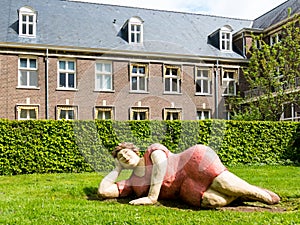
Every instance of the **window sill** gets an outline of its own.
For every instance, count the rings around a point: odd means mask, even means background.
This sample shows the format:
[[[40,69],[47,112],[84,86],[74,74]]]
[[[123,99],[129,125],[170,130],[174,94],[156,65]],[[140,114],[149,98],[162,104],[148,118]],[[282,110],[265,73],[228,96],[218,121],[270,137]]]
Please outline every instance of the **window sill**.
[[[140,91],[130,90],[129,93],[132,94],[149,94],[149,92],[147,91]]]
[[[79,89],[73,88],[56,88],[56,91],[79,91]]]
[[[115,93],[115,90],[95,90],[92,92],[101,93]]]
[[[16,89],[20,89],[33,90],[40,90],[40,87],[36,87],[24,86],[17,86]]]
[[[212,94],[206,93],[195,93],[195,96],[205,96],[212,97]]]
[[[163,92],[164,95],[182,95],[182,93],[174,92]]]

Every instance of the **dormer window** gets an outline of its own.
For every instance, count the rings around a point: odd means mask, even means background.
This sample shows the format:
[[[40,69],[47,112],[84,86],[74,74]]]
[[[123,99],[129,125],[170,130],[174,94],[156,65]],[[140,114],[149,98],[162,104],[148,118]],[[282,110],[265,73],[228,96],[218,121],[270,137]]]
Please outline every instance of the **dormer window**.
[[[35,37],[36,35],[36,11],[32,9],[32,8],[28,6],[25,6],[19,9],[19,36],[26,37]]]
[[[128,35],[129,35],[128,37],[129,43],[142,43],[143,41],[143,21],[138,17],[132,17],[129,21],[128,26],[129,30]]]
[[[229,26],[225,26],[220,29],[220,50],[227,51],[231,51],[232,49],[232,28]]]
[[[122,29],[124,39],[127,39],[128,43],[133,44],[138,44],[143,43],[143,22],[141,18],[139,17],[132,17],[126,22]]]

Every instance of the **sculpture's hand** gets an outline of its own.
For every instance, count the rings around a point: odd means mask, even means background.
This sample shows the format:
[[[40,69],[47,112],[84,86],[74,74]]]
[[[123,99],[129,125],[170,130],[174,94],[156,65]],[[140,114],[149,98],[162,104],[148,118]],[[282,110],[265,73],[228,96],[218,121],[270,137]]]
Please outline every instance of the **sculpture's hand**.
[[[156,203],[157,202],[156,200],[152,200],[148,197],[143,197],[141,198],[140,198],[130,201],[129,204],[136,205],[151,205]]]

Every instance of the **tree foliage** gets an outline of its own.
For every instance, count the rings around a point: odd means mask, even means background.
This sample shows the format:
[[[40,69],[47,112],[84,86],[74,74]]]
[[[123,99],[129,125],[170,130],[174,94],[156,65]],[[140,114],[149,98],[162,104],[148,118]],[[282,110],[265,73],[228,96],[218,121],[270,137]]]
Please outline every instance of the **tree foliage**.
[[[266,35],[252,35],[252,47],[250,51],[251,55],[249,65],[244,70],[244,75],[250,89],[245,96],[228,100],[235,110],[236,119],[243,119],[250,120],[254,119],[259,120],[268,120],[275,121],[279,120],[284,110],[284,104],[299,104],[300,70],[300,32],[299,23],[300,15],[296,13],[282,28],[280,32],[276,33],[278,42],[271,45],[265,42]]]

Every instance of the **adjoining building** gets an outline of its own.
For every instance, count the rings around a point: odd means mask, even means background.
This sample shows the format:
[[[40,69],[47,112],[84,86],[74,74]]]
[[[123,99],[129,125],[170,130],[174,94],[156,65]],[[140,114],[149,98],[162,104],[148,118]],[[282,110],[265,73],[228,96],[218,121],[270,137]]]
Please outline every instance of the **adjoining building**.
[[[249,60],[246,51],[252,42],[251,33],[264,33],[272,41],[276,41],[276,32],[287,20],[287,9],[291,8],[293,14],[300,12],[300,0],[289,0],[254,20],[248,20],[190,13],[168,11],[63,0],[1,0],[0,5],[0,118],[15,119],[78,119],[82,120],[99,119],[128,120],[191,120],[211,118],[230,119],[230,110],[225,103],[226,97],[236,95],[238,90],[243,88],[243,80],[242,67],[246,66]]]

